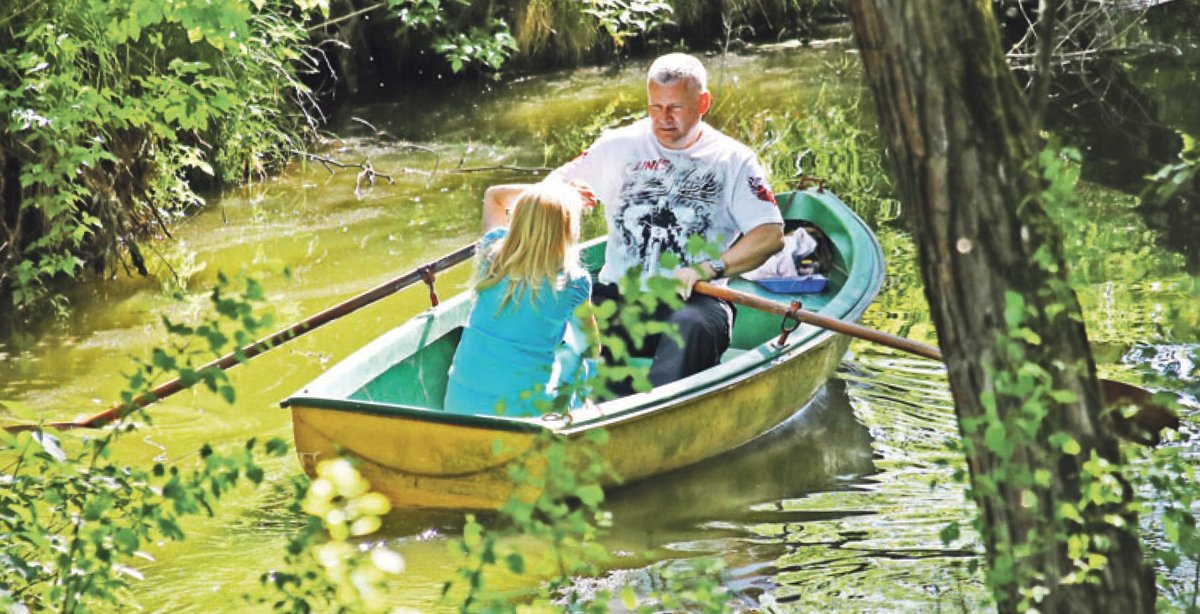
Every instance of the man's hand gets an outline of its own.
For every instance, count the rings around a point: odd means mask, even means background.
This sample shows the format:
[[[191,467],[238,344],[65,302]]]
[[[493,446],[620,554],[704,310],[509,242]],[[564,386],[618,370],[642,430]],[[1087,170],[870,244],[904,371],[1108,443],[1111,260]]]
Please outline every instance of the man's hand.
[[[509,215],[511,207],[515,205],[515,201],[529,184],[501,184],[491,186],[485,191],[482,210],[482,221],[483,231],[486,232],[498,227],[507,227],[509,223]]]
[[[597,197],[589,183],[579,180],[572,180],[567,184],[577,189],[582,199],[582,206],[584,210],[592,210],[598,203]]]
[[[710,267],[705,262],[695,267],[682,267],[675,270],[673,276],[679,283],[678,292],[683,300],[688,300],[696,283],[700,281],[707,281],[713,278],[713,273]]]

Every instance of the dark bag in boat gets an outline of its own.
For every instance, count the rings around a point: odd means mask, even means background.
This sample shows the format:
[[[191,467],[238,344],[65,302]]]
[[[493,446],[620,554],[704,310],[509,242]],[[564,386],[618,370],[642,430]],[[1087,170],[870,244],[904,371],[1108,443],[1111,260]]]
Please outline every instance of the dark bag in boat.
[[[807,243],[803,252],[798,249],[792,252],[793,261],[799,275],[804,275],[815,273],[826,274],[832,269],[834,251],[832,242],[826,234],[817,226],[807,222],[802,222],[800,226],[793,234],[802,232],[812,239],[812,244]]]

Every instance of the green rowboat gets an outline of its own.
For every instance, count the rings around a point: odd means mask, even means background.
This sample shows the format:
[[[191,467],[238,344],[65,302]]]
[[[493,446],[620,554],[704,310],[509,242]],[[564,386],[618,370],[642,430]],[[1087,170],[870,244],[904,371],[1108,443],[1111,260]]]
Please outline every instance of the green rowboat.
[[[779,317],[740,307],[731,346],[717,366],[696,375],[634,395],[585,407],[566,416],[520,417],[451,414],[440,410],[449,366],[472,303],[469,291],[431,308],[368,344],[282,402],[292,413],[296,450],[307,473],[313,475],[318,462],[341,455],[352,456],[373,489],[386,495],[396,506],[453,509],[495,509],[515,493],[508,471],[511,464],[524,461],[541,431],[553,431],[574,439],[601,428],[610,435],[600,451],[622,479],[632,481],[680,468],[744,445],[779,424],[803,407],[834,373],[851,339],[804,323],[779,346]],[[879,292],[883,276],[883,258],[878,242],[865,223],[831,192],[810,190],[778,195],[778,201],[786,220],[806,220],[819,226],[832,241],[836,254],[825,290],[799,297],[772,293],[754,282],[731,280],[732,288],[785,303],[801,298],[806,309],[840,320],[856,322]],[[584,262],[597,271],[603,257],[602,241],[585,245]]]

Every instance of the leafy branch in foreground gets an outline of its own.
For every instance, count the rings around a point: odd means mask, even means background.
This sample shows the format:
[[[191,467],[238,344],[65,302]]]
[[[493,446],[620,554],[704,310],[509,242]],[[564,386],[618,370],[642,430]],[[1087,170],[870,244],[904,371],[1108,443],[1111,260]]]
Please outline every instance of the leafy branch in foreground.
[[[12,318],[37,317],[46,302],[65,310],[66,299],[57,292],[56,282],[78,277],[85,271],[120,267],[148,275],[149,268],[138,242],[150,234],[170,234],[170,221],[204,202],[198,188],[259,178],[278,167],[319,122],[320,112],[299,73],[316,65],[298,15],[309,7],[306,1],[203,0],[108,2],[66,0],[52,3],[5,3],[0,10],[0,143],[3,190],[0,197],[0,300],[13,309]]]
[[[276,612],[353,611],[377,612],[387,610],[386,581],[404,571],[404,559],[384,544],[359,545],[352,541],[375,533],[382,524],[381,517],[391,509],[388,499],[379,493],[371,492],[366,481],[346,458],[322,461],[317,468],[317,478],[311,482],[303,475],[297,477],[293,484],[297,493],[290,511],[305,519],[303,527],[289,540],[284,568],[262,574],[260,582],[267,592],[246,598],[253,603],[269,603]]]
[[[252,438],[242,448],[221,454],[205,444],[188,467],[177,461],[156,463],[148,469],[112,459],[116,441],[136,426],[125,422],[96,436],[64,440],[52,429],[0,435],[0,607],[32,611],[99,612],[137,605],[130,591],[143,574],[137,568],[138,559],[154,560],[146,550],[158,541],[184,541],[183,517],[201,514],[213,515],[217,501],[245,480],[258,485],[265,477],[256,457],[284,455],[289,446],[278,438],[262,443]],[[196,372],[190,365],[204,353],[222,354],[232,339],[248,338],[271,318],[254,316],[254,306],[263,300],[257,284],[246,279],[244,291],[229,291],[230,280],[222,276],[211,297],[218,315],[195,327],[173,326],[173,330],[208,342],[205,349],[188,351],[188,339],[154,350],[150,362],[140,362],[129,378],[129,387],[121,395],[125,402],[145,393],[154,379],[167,376],[200,378],[232,404],[236,398],[223,373]],[[229,332],[229,319],[236,330]]]

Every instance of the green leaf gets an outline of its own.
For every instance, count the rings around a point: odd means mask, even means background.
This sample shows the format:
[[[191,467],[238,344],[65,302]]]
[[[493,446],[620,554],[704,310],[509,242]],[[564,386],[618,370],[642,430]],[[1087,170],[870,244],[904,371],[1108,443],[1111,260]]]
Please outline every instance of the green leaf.
[[[128,528],[119,528],[114,532],[112,536],[114,544],[123,552],[128,553],[136,552],[140,545],[140,540],[136,532]]]
[[[1176,569],[1182,561],[1181,553],[1177,550],[1172,548],[1167,548],[1159,551],[1159,558],[1167,569],[1172,570]]]
[[[943,544],[948,547],[954,542],[958,540],[961,535],[961,526],[956,522],[950,522],[940,530],[939,535]]]
[[[94,495],[84,504],[84,519],[91,522],[95,522],[103,516],[105,512],[111,508],[114,502],[112,498],[106,495]]]
[[[580,487],[574,493],[581,501],[585,505],[589,507],[597,507],[604,499],[604,491],[599,485],[591,484]]]
[[[268,455],[277,457],[285,454],[290,450],[290,445],[286,439],[276,437],[266,441],[265,445],[265,449]]]
[[[1021,294],[1011,291],[1005,291],[1005,304],[1004,315],[1005,321],[1010,328],[1016,328],[1025,318],[1025,305],[1024,298]]]
[[[1059,516],[1066,519],[1082,524],[1084,520],[1078,509],[1074,504],[1068,503],[1062,503],[1059,507]]]
[[[524,559],[520,554],[514,553],[508,555],[505,560],[509,570],[516,574],[524,574],[526,568]]]
[[[984,442],[988,449],[1000,456],[1007,457],[1011,451],[1011,444],[1008,439],[1008,434],[1003,424],[997,421],[990,423],[985,431],[984,438]]]
[[[1051,398],[1059,403],[1066,404],[1074,403],[1078,397],[1073,391],[1067,390],[1052,390],[1050,393]]]

